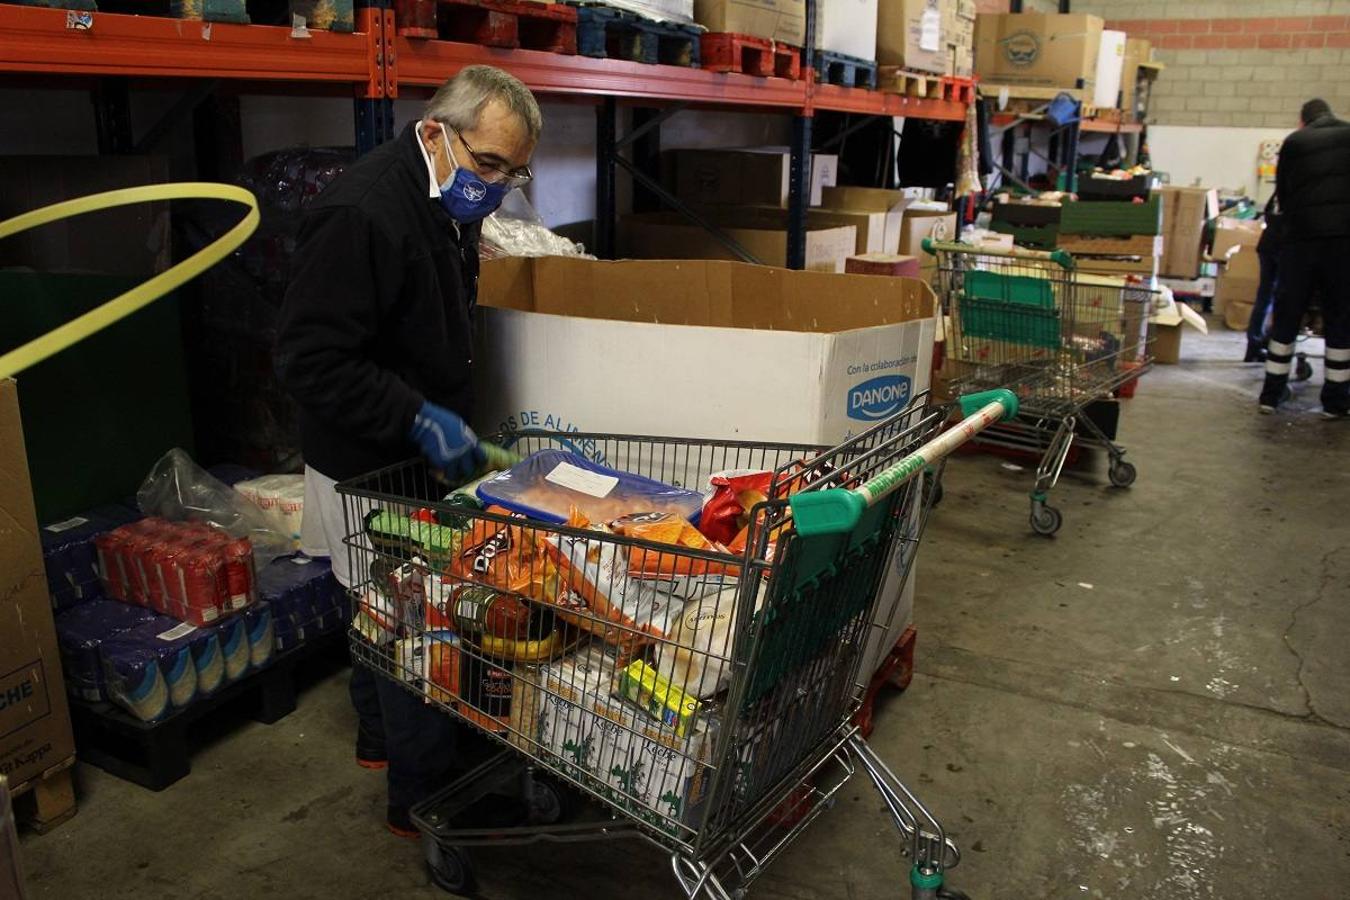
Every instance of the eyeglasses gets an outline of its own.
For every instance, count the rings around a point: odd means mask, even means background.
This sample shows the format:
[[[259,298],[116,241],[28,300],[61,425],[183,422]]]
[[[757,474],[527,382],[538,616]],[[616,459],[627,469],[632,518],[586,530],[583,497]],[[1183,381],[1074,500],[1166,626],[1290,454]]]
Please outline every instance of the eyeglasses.
[[[528,165],[509,171],[482,159],[467,142],[462,133],[457,129],[453,129],[468,153],[478,173],[489,183],[499,183],[510,189],[514,189],[522,187],[533,179],[533,173]]]

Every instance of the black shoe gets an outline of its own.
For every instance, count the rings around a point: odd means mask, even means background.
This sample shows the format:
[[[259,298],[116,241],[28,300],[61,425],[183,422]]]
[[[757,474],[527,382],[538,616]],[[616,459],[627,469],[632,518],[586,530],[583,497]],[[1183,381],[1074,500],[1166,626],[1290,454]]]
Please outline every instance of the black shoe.
[[[1244,363],[1265,362],[1266,358],[1266,350],[1263,342],[1248,338],[1247,347],[1243,361]]]
[[[358,765],[364,768],[380,770],[387,768],[388,760],[385,742],[382,737],[378,738],[369,735],[358,729],[358,734],[356,742],[356,760]]]
[[[1285,378],[1267,375],[1266,382],[1259,399],[1259,413],[1264,414],[1273,414],[1280,404],[1292,398],[1292,391],[1287,384]]]
[[[1329,420],[1341,420],[1350,419],[1350,406],[1337,408],[1324,408],[1321,412],[1321,418]]]
[[[420,836],[417,828],[411,819],[409,809],[404,807],[388,805],[386,823],[389,831],[395,835],[402,838],[416,839]]]

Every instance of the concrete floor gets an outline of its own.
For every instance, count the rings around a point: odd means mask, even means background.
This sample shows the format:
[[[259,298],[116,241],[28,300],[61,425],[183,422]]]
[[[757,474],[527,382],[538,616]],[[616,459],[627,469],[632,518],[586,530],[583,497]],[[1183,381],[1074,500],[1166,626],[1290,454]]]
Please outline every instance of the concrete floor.
[[[1312,414],[1321,372],[1284,414],[1257,417],[1258,367],[1237,365],[1241,337],[1224,331],[1206,339],[1187,333],[1184,365],[1158,368],[1124,410],[1120,435],[1141,475],[1131,491],[1112,491],[1100,477],[1066,476],[1055,495],[1067,522],[1056,539],[1035,538],[1026,527],[1027,473],[991,457],[963,457],[948,469],[946,499],[928,531],[920,561],[918,674],[908,692],[886,697],[872,744],[944,820],[966,853],[950,882],[978,898],[1101,897],[1186,898],[1350,897],[1350,527],[1350,424],[1321,422]],[[425,876],[418,847],[382,831],[383,778],[351,763],[352,718],[339,672],[306,691],[298,711],[275,726],[245,724],[197,753],[190,777],[157,795],[80,766],[80,815],[55,833],[23,841],[35,898],[293,898],[442,897]],[[841,802],[759,882],[754,896],[781,898],[892,898],[905,895],[905,864],[871,787],[856,779]],[[666,860],[643,845],[620,843],[479,854],[484,898],[674,898]]]

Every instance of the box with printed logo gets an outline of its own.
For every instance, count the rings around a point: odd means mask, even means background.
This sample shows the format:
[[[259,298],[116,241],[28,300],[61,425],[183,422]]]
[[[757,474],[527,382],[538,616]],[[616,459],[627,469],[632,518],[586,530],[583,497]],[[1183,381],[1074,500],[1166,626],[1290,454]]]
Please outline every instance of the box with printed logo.
[[[19,412],[16,382],[0,379],[0,471],[6,474],[0,481],[0,555],[0,772],[16,787],[70,761],[75,749],[34,507]]]

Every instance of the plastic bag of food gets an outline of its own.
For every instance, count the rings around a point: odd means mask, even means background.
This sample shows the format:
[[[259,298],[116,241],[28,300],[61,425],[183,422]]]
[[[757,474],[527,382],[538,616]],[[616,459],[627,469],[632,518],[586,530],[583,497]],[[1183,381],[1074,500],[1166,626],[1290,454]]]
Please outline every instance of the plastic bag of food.
[[[686,603],[671,628],[668,642],[663,642],[657,652],[654,667],[658,675],[686,693],[701,699],[711,698],[729,687],[731,672],[731,655],[736,629],[739,586],[732,586],[715,593]],[[756,602],[756,609],[762,603],[764,587],[762,584]]]
[[[704,504],[699,523],[699,531],[711,540],[728,545],[749,525],[750,510],[757,504],[766,500],[773,476],[773,472],[740,470],[712,475],[710,479],[711,495]]]
[[[155,464],[137,492],[138,506],[148,516],[158,516],[174,522],[190,521],[205,522],[235,539],[248,538],[254,555],[264,564],[279,556],[293,553],[293,540],[276,529],[263,511],[240,494],[195,464],[185,451],[175,447]]]
[[[481,258],[561,256],[591,257],[585,253],[583,246],[549,230],[521,190],[514,190],[505,197],[501,206],[483,221],[482,232],[479,245]]]
[[[703,505],[703,497],[700,493],[605,467],[568,451],[550,449],[537,452],[499,475],[480,484],[476,492],[482,501],[542,521],[563,523],[574,508],[592,522],[606,522],[634,513],[667,513],[696,522]]]
[[[662,513],[644,513],[622,517],[608,524],[612,532],[628,537],[668,545],[672,547],[727,554],[727,548],[710,541],[697,529],[680,517]],[[673,577],[693,575],[738,575],[739,567],[670,552],[640,547],[629,547],[627,553],[628,573],[635,577]]]
[[[274,474],[238,482],[233,488],[261,509],[268,518],[274,529],[290,538],[293,550],[299,550],[304,500],[304,477],[300,475]]]

